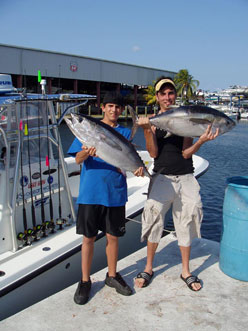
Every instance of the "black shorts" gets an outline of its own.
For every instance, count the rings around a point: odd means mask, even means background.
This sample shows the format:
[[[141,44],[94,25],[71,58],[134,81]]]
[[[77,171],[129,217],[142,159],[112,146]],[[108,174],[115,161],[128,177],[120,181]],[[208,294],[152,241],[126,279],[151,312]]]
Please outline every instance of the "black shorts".
[[[126,232],[125,227],[125,206],[113,207],[108,207],[101,205],[79,204],[76,226],[76,234],[82,234],[89,238],[96,236],[99,230],[105,233],[108,233],[114,236],[119,237],[123,236]]]

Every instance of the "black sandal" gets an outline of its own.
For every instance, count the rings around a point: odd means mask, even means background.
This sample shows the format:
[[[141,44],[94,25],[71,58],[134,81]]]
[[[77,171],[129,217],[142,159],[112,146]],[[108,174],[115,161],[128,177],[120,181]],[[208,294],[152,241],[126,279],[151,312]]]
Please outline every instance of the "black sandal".
[[[144,279],[144,285],[143,283],[142,288],[145,287],[147,287],[149,285],[154,274],[154,272],[151,273],[153,274],[150,274],[146,272],[141,272],[137,275],[136,279]]]
[[[191,275],[185,278],[181,275],[180,276],[181,278],[187,285],[192,291],[198,291],[202,288],[200,288],[197,290],[195,290],[192,286],[193,283],[201,283],[197,276]]]

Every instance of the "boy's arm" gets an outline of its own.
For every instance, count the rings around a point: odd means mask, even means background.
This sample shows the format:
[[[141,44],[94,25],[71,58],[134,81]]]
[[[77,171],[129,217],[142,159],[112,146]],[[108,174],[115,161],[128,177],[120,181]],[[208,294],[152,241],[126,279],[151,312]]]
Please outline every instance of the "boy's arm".
[[[88,148],[85,146],[83,146],[82,149],[82,151],[80,151],[76,154],[75,159],[75,160],[77,164],[81,164],[83,162],[90,156],[96,156],[96,149],[93,147]]]

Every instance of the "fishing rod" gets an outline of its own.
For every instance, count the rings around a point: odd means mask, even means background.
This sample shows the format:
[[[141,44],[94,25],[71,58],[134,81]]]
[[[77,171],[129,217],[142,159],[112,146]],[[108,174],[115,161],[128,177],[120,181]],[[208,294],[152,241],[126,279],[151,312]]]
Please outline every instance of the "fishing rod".
[[[48,174],[48,179],[47,179],[49,186],[49,202],[50,216],[50,220],[49,222],[45,222],[46,226],[47,229],[48,227],[51,231],[49,232],[54,233],[55,231],[55,226],[53,218],[53,206],[51,190],[51,185],[52,177],[50,176],[52,172],[50,168],[50,157],[49,134],[49,118],[48,109],[47,105],[48,101],[46,98],[46,105],[45,103],[46,108],[47,126],[47,147],[46,166],[48,167],[48,171],[44,171],[43,174]],[[45,90],[46,81],[44,80],[42,80],[40,70],[38,70],[38,82],[40,83],[42,92],[42,99],[45,100],[44,98],[46,93]]]
[[[49,193],[49,201],[50,219],[49,228],[51,229],[51,233],[54,233],[55,231],[55,224],[53,218],[53,205],[52,198],[51,185],[52,177],[50,176],[53,171],[51,173],[50,164],[50,155],[49,136],[49,116],[47,102],[46,100],[46,108],[47,126],[47,152],[46,161],[46,165],[48,168],[48,175]]]
[[[32,229],[28,229],[27,216],[26,211],[24,189],[24,181],[25,181],[23,169],[23,140],[24,142],[23,135],[23,122],[24,121],[20,120],[19,127],[20,147],[21,168],[21,181],[20,181],[22,193],[22,197],[23,221],[24,232],[22,232],[18,233],[17,238],[18,240],[22,241],[23,245],[30,245],[32,241],[30,240],[33,233]],[[22,113],[22,102],[21,104],[21,115]]]
[[[38,145],[39,163],[39,168],[40,180],[40,184],[41,200],[40,198],[41,204],[41,217],[42,227],[43,237],[45,237],[47,236],[46,231],[48,227],[49,223],[45,219],[44,199],[43,186],[42,179],[42,175],[41,156],[41,146],[40,127],[40,103],[38,103]]]
[[[21,119],[19,124],[20,138],[20,149],[21,167],[21,181],[20,181],[22,192],[22,201],[23,219],[23,223],[24,233],[22,232],[18,233],[17,238],[17,239],[26,243],[27,231],[27,220],[25,203],[24,190],[24,182],[23,163],[23,136],[22,138],[23,124]]]
[[[34,238],[37,240],[35,233],[36,231],[36,218],[34,205],[33,198],[33,191],[32,187],[33,187],[31,170],[31,166],[30,151],[30,145],[29,128],[29,122],[27,105],[27,101],[25,102],[26,114],[26,122],[24,128],[24,134],[27,138],[28,161],[29,173],[30,186],[31,200],[31,211],[33,230]]]
[[[41,144],[40,131],[40,113],[39,102],[38,104],[38,138],[39,162],[40,180],[41,204],[41,213],[42,227],[43,237],[47,237],[47,230],[49,227],[50,222],[45,220],[45,215],[44,200],[45,202],[43,190],[42,174],[41,155],[41,147],[40,142]],[[42,94],[45,95],[45,86],[44,81],[42,82],[42,79],[40,70],[38,70],[38,82],[40,83],[42,91]],[[42,101],[44,98],[45,97],[42,97]]]
[[[63,228],[63,224],[66,223],[66,219],[62,218],[62,214],[61,199],[61,190],[60,173],[60,138],[58,132],[57,133],[58,151],[58,160],[57,164],[58,180],[58,198],[59,202],[58,211],[58,215],[59,215],[56,221],[56,224],[59,225],[59,230],[62,230]],[[58,128],[57,129],[58,131]]]

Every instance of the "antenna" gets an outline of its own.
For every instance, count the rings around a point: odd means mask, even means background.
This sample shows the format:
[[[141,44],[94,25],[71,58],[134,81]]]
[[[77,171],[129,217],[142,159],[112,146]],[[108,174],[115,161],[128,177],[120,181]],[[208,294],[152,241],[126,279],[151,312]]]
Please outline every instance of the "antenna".
[[[45,88],[46,84],[46,80],[44,79],[42,79],[40,70],[38,70],[38,82],[40,83],[41,87],[42,94],[45,95],[46,93]]]

